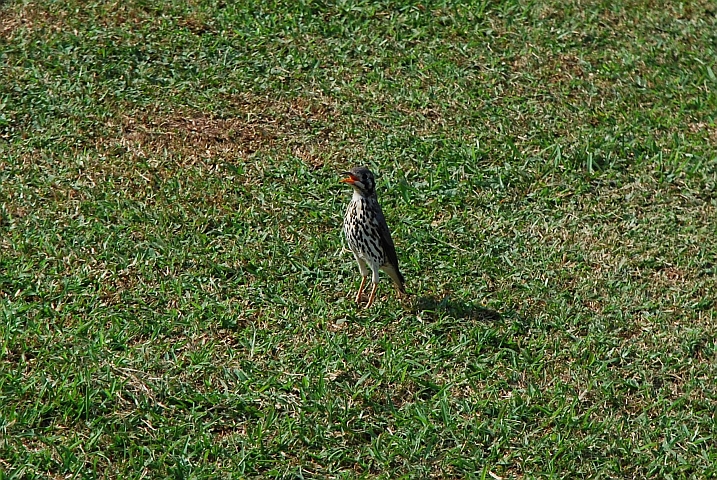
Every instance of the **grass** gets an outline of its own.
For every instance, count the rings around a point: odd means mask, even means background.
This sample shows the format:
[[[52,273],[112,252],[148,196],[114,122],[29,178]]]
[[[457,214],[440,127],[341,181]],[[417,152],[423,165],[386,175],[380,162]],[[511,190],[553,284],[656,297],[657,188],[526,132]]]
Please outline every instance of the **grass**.
[[[677,2],[632,1],[376,2],[166,2],[160,7],[147,2],[9,1],[0,8],[0,478],[581,478],[705,478],[717,475],[716,386],[717,144],[717,11],[711,1]],[[357,163],[371,166],[379,174],[379,196],[392,229],[411,297],[401,304],[384,278],[375,308],[358,310],[351,299],[359,281],[357,268],[343,246],[339,228],[350,194],[336,173]]]

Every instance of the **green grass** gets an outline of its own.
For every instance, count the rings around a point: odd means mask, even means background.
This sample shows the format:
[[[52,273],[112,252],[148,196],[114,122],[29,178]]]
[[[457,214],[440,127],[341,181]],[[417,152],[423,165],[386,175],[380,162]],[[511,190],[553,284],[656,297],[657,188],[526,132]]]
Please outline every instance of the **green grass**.
[[[717,262],[717,10],[712,2],[599,1],[409,2],[203,2],[103,2],[9,0],[0,5],[0,476],[6,478],[704,478],[717,476],[717,317],[715,313]],[[360,279],[351,255],[344,250],[339,227],[350,193],[336,172],[359,163],[371,166],[379,175],[379,194],[394,237],[411,298],[400,304],[385,277],[374,308],[358,310],[351,299]]]

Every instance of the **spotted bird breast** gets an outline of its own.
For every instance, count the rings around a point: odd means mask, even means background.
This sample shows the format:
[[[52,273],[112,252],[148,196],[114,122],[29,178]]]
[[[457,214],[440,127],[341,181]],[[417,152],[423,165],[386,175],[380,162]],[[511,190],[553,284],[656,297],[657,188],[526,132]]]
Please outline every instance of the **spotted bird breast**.
[[[350,249],[357,255],[364,260],[372,264],[383,265],[386,261],[384,252],[380,245],[379,222],[369,199],[362,197],[352,199],[348,207],[344,220],[344,232]]]

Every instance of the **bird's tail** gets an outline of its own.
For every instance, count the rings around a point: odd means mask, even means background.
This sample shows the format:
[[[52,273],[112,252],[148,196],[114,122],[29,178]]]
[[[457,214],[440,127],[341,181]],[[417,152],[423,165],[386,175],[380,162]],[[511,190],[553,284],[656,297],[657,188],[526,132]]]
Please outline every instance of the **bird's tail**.
[[[389,275],[399,293],[403,294],[407,294],[405,287],[405,280],[403,276],[400,271],[396,268],[388,265],[383,267],[384,271]]]

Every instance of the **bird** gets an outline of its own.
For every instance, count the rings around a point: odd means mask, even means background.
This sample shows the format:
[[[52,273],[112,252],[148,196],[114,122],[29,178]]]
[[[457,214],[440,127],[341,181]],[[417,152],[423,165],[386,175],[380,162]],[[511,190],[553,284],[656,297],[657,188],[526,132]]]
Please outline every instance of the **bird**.
[[[372,287],[366,308],[370,308],[374,301],[379,281],[379,270],[383,270],[392,280],[399,294],[406,294],[405,280],[399,269],[399,264],[394,244],[391,235],[376,194],[376,185],[373,173],[366,166],[360,166],[340,173],[347,176],[339,181],[353,187],[353,194],[344,218],[343,229],[349,248],[353,253],[358,264],[362,279],[356,298],[356,303],[360,303],[370,268]]]

